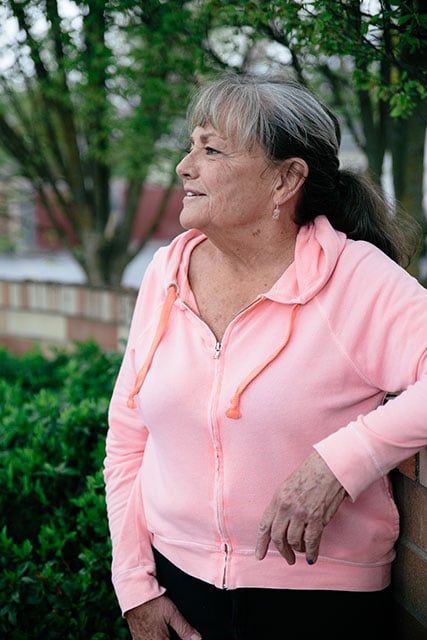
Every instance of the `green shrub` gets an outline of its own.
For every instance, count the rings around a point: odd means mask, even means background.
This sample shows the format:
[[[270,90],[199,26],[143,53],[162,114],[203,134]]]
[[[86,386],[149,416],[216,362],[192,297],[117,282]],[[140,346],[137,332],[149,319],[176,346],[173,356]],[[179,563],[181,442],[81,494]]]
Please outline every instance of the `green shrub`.
[[[121,359],[120,354],[103,352],[95,343],[75,343],[72,353],[56,350],[44,356],[37,348],[18,358],[0,349],[0,511],[2,515],[0,535],[0,637],[10,640],[80,640],[129,639],[129,633],[120,613],[111,583],[110,570],[111,552],[105,505],[102,467],[105,450],[108,404]]]

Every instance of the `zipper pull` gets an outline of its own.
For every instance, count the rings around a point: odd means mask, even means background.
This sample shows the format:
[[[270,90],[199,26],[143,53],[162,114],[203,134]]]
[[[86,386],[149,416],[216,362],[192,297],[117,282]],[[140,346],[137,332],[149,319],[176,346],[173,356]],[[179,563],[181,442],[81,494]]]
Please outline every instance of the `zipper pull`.
[[[217,341],[215,345],[214,354],[214,359],[220,358],[219,357],[221,351],[222,345],[223,344],[219,341]]]

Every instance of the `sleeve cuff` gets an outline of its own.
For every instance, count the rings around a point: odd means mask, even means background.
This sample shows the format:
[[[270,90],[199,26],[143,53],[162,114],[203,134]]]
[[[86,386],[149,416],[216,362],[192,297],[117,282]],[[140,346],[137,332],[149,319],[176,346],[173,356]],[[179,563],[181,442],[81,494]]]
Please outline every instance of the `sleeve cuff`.
[[[165,593],[165,588],[161,587],[154,575],[148,572],[146,568],[142,567],[141,568],[133,569],[121,574],[114,579],[113,582],[120,608],[123,616],[128,611],[150,600],[157,598]]]

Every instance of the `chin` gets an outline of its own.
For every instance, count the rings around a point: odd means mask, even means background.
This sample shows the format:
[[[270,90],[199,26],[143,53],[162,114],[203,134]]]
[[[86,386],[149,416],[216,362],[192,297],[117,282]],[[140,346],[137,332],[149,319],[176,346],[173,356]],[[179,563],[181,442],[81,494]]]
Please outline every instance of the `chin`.
[[[182,216],[180,216],[179,221],[180,225],[184,230],[188,230],[194,228],[192,224]]]
[[[179,222],[181,226],[185,230],[193,229],[195,228],[200,229],[200,223],[201,221],[199,216],[195,216],[188,213],[183,210],[179,217]]]

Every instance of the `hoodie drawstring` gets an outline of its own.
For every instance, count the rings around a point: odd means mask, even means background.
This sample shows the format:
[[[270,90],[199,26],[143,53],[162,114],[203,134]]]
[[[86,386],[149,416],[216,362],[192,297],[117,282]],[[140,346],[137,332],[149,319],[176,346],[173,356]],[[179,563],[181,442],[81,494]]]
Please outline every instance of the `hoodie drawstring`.
[[[230,402],[230,406],[226,412],[226,417],[233,419],[238,419],[241,417],[240,406],[240,398],[242,394],[252,381],[277,357],[286,346],[290,338],[292,331],[295,317],[299,304],[295,304],[291,310],[291,315],[288,327],[288,330],[282,343],[264,362],[252,370],[249,374],[240,384]]]
[[[139,392],[145,380],[147,374],[151,366],[154,355],[165,331],[171,311],[177,297],[177,290],[176,285],[172,284],[168,287],[167,293],[160,316],[156,332],[151,345],[149,352],[143,365],[140,369],[136,377],[133,388],[128,398],[127,403],[128,408],[135,409],[136,407],[135,397]]]
[[[135,396],[139,393],[151,366],[154,355],[162,338],[166,328],[172,308],[177,298],[177,292],[176,285],[173,284],[168,287],[166,299],[165,299],[159,320],[157,329],[147,356],[136,377],[133,388],[128,397],[127,404],[128,408],[132,409],[136,408]],[[292,332],[295,317],[299,304],[295,304],[292,308],[288,329],[283,341],[275,351],[262,363],[250,372],[248,376],[241,382],[230,402],[230,406],[226,412],[226,416],[231,419],[238,419],[241,417],[240,406],[240,400],[241,396],[245,390],[258,375],[278,356],[288,343]]]

